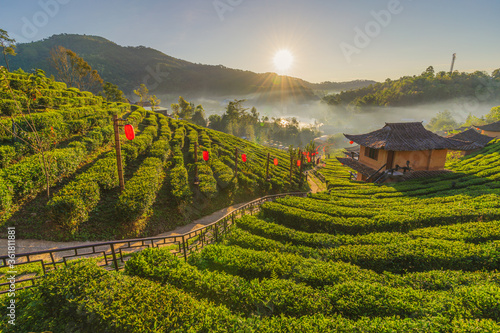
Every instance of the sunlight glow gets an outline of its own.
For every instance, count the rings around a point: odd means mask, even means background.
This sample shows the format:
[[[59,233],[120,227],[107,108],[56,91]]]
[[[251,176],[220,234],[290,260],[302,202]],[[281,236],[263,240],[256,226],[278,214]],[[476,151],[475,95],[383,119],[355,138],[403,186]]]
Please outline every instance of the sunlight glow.
[[[276,71],[277,70],[278,74],[284,74],[290,69],[292,65],[294,60],[293,56],[289,50],[284,49],[277,52],[274,57],[273,60]]]

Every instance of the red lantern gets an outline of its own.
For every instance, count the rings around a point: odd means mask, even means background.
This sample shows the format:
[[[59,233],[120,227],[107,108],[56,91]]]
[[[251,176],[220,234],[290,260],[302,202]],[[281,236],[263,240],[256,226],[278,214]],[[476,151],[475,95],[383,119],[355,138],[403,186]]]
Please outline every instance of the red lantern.
[[[349,141],[350,145],[351,144],[355,143],[353,141]]]
[[[247,162],[247,158],[246,154],[242,154],[241,158],[242,156],[242,161],[245,162]]]
[[[307,159],[308,163],[312,162],[311,161],[311,157],[308,156]]]
[[[208,161],[209,159],[209,152],[207,151],[203,151],[203,159],[204,161]]]
[[[275,166],[279,165],[278,164],[278,159],[276,158],[275,157],[274,161],[273,161]]]
[[[124,127],[126,138],[129,140],[133,140],[135,138],[135,134],[133,126],[130,124],[126,124]]]
[[[297,160],[297,166],[300,167],[301,163],[301,161],[299,160]]]

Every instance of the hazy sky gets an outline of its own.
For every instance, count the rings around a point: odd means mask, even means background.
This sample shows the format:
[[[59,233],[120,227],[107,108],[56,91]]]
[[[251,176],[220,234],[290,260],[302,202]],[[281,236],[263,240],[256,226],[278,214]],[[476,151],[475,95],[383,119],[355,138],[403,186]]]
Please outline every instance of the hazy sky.
[[[457,54],[455,69],[468,72],[478,70],[491,71],[500,67],[500,1],[494,0],[186,0],[0,0],[0,26],[19,42],[38,40],[60,33],[98,35],[124,46],[142,45],[154,48],[174,57],[197,63],[219,65],[258,72],[276,71],[273,61],[274,54],[281,49],[288,49],[294,57],[294,62],[286,74],[313,82],[367,79],[382,81],[388,78],[395,79],[401,76],[419,74],[432,64],[436,71],[449,70],[453,52]]]

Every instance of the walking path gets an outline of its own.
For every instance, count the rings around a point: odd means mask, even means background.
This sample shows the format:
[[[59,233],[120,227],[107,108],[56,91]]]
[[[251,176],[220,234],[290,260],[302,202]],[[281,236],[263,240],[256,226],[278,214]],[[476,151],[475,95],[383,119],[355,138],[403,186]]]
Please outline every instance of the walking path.
[[[83,241],[58,242],[32,239],[16,239],[16,253],[23,253],[41,251],[59,248],[71,247],[84,245],[88,245],[107,241]],[[213,214],[203,217],[187,225],[179,227],[171,231],[156,235],[159,236],[171,236],[184,234],[202,227],[216,221],[224,216],[245,205],[247,203],[241,203],[223,209],[213,213]],[[310,173],[308,180],[312,193],[315,193],[321,190],[316,183],[321,181],[315,177],[311,177]],[[7,255],[7,239],[0,239],[0,248],[1,250],[0,255]]]

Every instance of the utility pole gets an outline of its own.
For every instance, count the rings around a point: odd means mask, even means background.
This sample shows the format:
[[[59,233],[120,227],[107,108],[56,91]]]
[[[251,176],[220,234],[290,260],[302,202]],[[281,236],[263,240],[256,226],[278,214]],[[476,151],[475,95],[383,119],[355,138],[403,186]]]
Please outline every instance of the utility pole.
[[[267,154],[267,159],[266,174],[266,181],[270,181],[269,174],[269,165],[270,157],[270,153]]]
[[[121,149],[119,133],[119,126],[118,122],[119,120],[117,115],[113,115],[113,123],[115,138],[115,147],[116,151],[117,165],[119,180],[120,191],[123,191],[125,188],[124,183],[124,179],[122,165]]]
[[[292,178],[293,162],[293,153],[291,153],[290,156],[290,175],[289,179],[290,187],[292,186]]]
[[[450,75],[452,75],[454,67],[454,65],[456,58],[456,53],[453,53],[452,58],[451,68],[450,71]]]
[[[300,150],[299,148],[300,158],[301,163],[300,166],[300,171],[299,176],[300,182],[300,186],[302,186],[302,181],[303,173],[302,175],[303,167],[303,162],[304,156],[301,152],[300,154]]]
[[[237,176],[238,170],[237,168],[238,164],[238,149],[236,146],[235,151],[235,169],[234,171],[235,177],[237,180]]]
[[[198,144],[196,141],[194,144],[194,152],[195,170],[194,185],[198,185],[199,184],[198,171],[198,163],[197,165],[198,157],[198,153],[197,155],[198,148]]]

